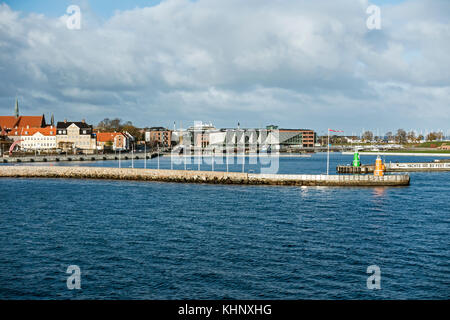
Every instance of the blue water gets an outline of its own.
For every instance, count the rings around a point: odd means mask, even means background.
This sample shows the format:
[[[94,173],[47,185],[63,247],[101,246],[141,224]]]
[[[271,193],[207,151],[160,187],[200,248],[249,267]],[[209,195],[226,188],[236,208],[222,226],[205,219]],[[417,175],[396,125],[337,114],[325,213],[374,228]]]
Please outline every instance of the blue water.
[[[436,173],[412,173],[410,187],[382,188],[351,188],[239,186],[111,181],[47,179],[0,179],[0,299],[320,299],[450,299],[450,230],[449,226],[450,172]],[[322,153],[309,158],[280,158],[279,173],[322,173],[326,171],[326,158]],[[68,290],[66,284],[68,265],[78,265],[81,269],[81,290]],[[368,265],[378,265],[381,270],[381,290],[367,290]],[[331,167],[351,162],[351,156],[331,154]],[[386,157],[386,161],[428,161],[430,158]],[[71,165],[93,165],[118,166],[113,162],[71,163]],[[168,158],[160,160],[160,167],[171,167]],[[364,163],[373,162],[374,158],[361,156]],[[157,166],[157,160],[153,159],[146,167]],[[244,171],[258,170],[248,164]],[[133,165],[143,167],[143,161],[136,161]],[[231,167],[240,172],[241,164]],[[123,168],[132,162],[122,161]]]

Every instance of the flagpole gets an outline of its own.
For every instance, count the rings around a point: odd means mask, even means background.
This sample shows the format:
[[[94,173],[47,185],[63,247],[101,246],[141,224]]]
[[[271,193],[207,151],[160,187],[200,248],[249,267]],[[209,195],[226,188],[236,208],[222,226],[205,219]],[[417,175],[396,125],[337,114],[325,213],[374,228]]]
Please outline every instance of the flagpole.
[[[329,175],[329,160],[330,144],[330,130],[328,127],[328,136],[327,151],[327,175]]]

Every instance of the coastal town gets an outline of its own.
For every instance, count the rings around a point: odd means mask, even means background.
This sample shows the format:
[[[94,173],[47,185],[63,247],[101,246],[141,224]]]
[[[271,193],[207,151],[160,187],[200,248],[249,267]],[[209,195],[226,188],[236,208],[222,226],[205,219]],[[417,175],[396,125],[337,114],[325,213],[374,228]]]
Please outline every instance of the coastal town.
[[[31,115],[20,115],[18,99],[16,99],[12,116],[0,115],[0,153],[1,157],[49,154],[104,154],[116,152],[137,152],[157,150],[163,152],[183,152],[195,150],[204,154],[213,153],[233,152],[263,152],[310,153],[324,151],[329,143],[333,151],[366,150],[370,151],[391,150],[401,150],[405,144],[416,144],[415,149],[422,152],[430,150],[444,152],[450,150],[450,143],[442,132],[431,132],[425,135],[416,135],[413,131],[407,132],[400,128],[396,134],[389,132],[382,136],[376,136],[370,131],[363,132],[360,136],[339,134],[319,136],[313,129],[284,129],[272,124],[262,128],[241,128],[239,124],[234,128],[217,128],[211,123],[196,122],[184,129],[181,122],[178,129],[175,122],[172,129],[163,126],[138,128],[128,121],[123,123],[120,119],[104,119],[95,126],[84,119],[79,120],[67,119],[56,121],[53,115],[47,120],[44,114],[39,116]]]
[[[65,119],[61,121],[55,121],[54,116],[47,122],[45,115],[37,116],[20,115],[18,101],[16,100],[13,116],[0,116],[1,153],[3,156],[41,153],[45,154],[54,153],[77,154],[95,154],[121,151],[125,152],[129,151],[138,152],[147,148],[151,150],[160,149],[161,151],[176,150],[182,151],[187,148],[199,148],[204,151],[217,152],[229,141],[234,141],[235,145],[244,144],[255,144],[276,150],[299,149],[313,149],[317,144],[317,137],[315,131],[308,129],[280,129],[276,126],[271,125],[263,129],[244,129],[239,127],[231,129],[221,128],[216,128],[210,123],[197,123],[185,129],[176,127],[175,122],[173,129],[158,127],[136,128],[129,122],[122,123],[119,119],[105,119],[95,126],[84,120],[76,121]]]

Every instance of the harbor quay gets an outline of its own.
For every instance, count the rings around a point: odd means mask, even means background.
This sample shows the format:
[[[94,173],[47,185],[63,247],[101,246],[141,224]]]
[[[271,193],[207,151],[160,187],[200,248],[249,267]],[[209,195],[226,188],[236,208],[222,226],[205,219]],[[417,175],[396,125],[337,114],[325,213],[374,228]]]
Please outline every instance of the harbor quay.
[[[12,157],[6,157],[0,158],[0,163],[23,163],[30,162],[28,163],[39,162],[59,162],[82,161],[88,161],[127,160],[135,159],[136,160],[149,159],[153,159],[159,155],[156,153],[133,153],[130,152],[126,153],[107,154],[77,155],[44,155],[34,156]]]
[[[422,163],[385,163],[385,172],[422,172],[445,171],[450,171],[450,162],[424,162]],[[344,174],[369,174],[374,173],[375,169],[375,165],[363,165],[359,166],[345,165],[338,165],[336,168],[337,173]]]
[[[450,171],[450,162],[430,162],[426,163],[386,163],[386,171],[391,172],[402,172],[425,171]]]
[[[292,174],[287,175],[283,174],[258,174],[231,172],[205,171],[165,170],[146,169],[83,167],[47,167],[25,166],[0,166],[0,177],[21,178],[54,178],[77,179],[98,179],[121,180],[148,181],[192,183],[226,184],[245,185],[271,185],[294,186],[321,186],[354,187],[362,186],[367,187],[394,186],[406,186],[410,184],[410,179],[409,175],[387,175],[383,176],[365,175],[314,175]]]

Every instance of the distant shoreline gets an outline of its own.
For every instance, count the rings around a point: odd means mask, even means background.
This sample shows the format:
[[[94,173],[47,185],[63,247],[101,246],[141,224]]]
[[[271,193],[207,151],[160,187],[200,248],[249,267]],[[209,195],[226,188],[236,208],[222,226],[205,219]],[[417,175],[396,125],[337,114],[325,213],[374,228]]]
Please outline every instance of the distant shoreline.
[[[376,155],[397,156],[419,156],[426,157],[446,157],[450,158],[450,153],[435,153],[424,151],[426,152],[411,152],[407,151],[403,152],[399,152],[379,151],[381,152],[375,151],[363,151],[358,153],[361,155]],[[355,153],[353,152],[342,152],[343,155],[352,155]]]
[[[248,154],[242,154],[230,153],[232,154],[228,154],[228,158],[229,157],[279,157],[306,158],[310,158],[313,156],[310,154],[297,154],[275,153],[270,153]],[[199,155],[193,154],[189,155],[189,154],[185,155],[181,154],[179,155],[165,154],[161,154],[162,157],[185,158],[192,158],[199,157],[206,158],[210,157],[223,158],[227,157],[227,155],[227,154],[203,154]]]

